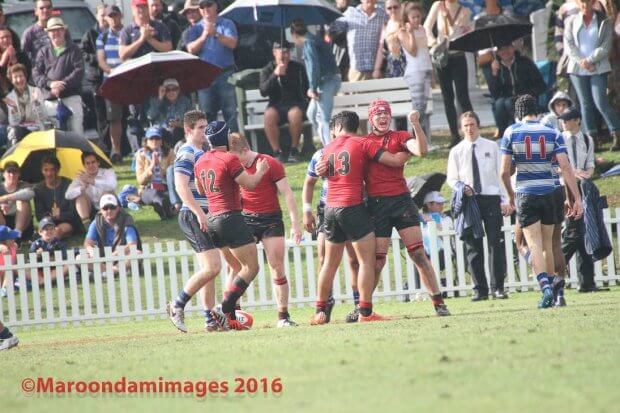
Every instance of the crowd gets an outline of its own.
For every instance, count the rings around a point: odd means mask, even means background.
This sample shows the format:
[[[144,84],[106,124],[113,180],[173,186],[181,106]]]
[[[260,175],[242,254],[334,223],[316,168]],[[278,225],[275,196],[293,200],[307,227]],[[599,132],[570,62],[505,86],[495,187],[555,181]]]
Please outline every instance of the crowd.
[[[53,15],[52,0],[37,0],[35,8],[36,21],[20,37],[0,20],[0,86],[3,95],[0,118],[0,146],[11,147],[33,131],[57,128],[83,135],[82,80],[91,86],[100,137],[115,164],[123,160],[125,135],[143,137],[143,147],[135,151],[133,163],[138,187],[125,188],[117,198],[115,170],[102,168],[97,154],[84,151],[81,158],[83,169],[72,181],[60,176],[61,162],[51,154],[40,161],[42,181],[32,186],[20,181],[20,165],[6,162],[0,187],[0,224],[7,226],[5,250],[13,255],[17,243],[34,238],[36,217],[39,238],[33,252],[64,250],[62,241],[77,233],[86,233],[84,246],[90,256],[103,247],[140,247],[140,238],[130,216],[122,210],[131,202],[151,205],[163,220],[178,214],[182,231],[199,254],[203,268],[185,296],[179,296],[169,309],[176,326],[183,330],[182,307],[204,284],[208,289],[217,268],[209,260],[216,242],[196,235],[207,227],[206,199],[220,196],[214,178],[202,176],[197,181],[193,170],[204,151],[204,131],[208,120],[217,119],[220,112],[234,144],[222,140],[215,124],[210,146],[230,149],[243,166],[216,152],[212,158],[235,164],[235,170],[227,170],[247,199],[265,173],[285,196],[288,192],[283,169],[250,150],[238,129],[236,95],[230,79],[235,72],[235,51],[238,41],[237,26],[219,14],[221,7],[216,0],[187,0],[179,15],[164,12],[162,0],[131,0],[132,24],[123,27],[120,8],[103,4],[96,8],[97,24],[77,46],[70,39],[63,19]],[[265,134],[275,158],[282,162],[300,162],[299,145],[304,119],[311,120],[324,148],[337,136],[366,132],[367,127],[340,115],[337,122],[340,132],[334,131],[333,100],[343,82],[402,76],[411,93],[413,135],[394,133],[395,147],[390,146],[393,132],[386,129],[386,119],[391,117],[388,103],[376,105],[368,117],[373,136],[382,138],[389,152],[424,155],[431,127],[426,108],[432,84],[439,84],[450,131],[452,148],[448,160],[448,182],[463,209],[453,221],[440,214],[444,200],[437,192],[425,198],[422,216],[404,200],[394,199],[385,207],[386,186],[368,186],[371,216],[382,210],[402,211],[417,218],[403,223],[395,216],[386,217],[385,227],[377,232],[376,262],[368,263],[364,254],[354,254],[350,266],[360,273],[362,298],[350,318],[373,317],[368,275],[382,269],[392,226],[396,226],[431,295],[438,315],[448,314],[427,255],[429,241],[420,230],[420,219],[454,227],[466,244],[466,259],[476,286],[475,301],[507,297],[502,286],[506,268],[502,235],[499,230],[502,215],[511,215],[515,210],[514,193],[497,177],[508,168],[496,142],[479,137],[479,120],[470,101],[466,54],[454,50],[443,54],[441,45],[474,29],[475,21],[482,16],[513,13],[500,1],[486,0],[482,14],[455,0],[435,0],[429,9],[416,2],[363,0],[356,6],[341,0],[335,3],[344,15],[326,27],[310,28],[299,18],[289,26],[291,43],[284,39],[273,44],[273,60],[260,70],[260,93],[269,100],[264,116]],[[543,271],[539,250],[553,248],[556,263],[578,253],[582,290],[594,291],[592,263],[583,244],[584,222],[580,215],[578,198],[587,195],[573,183],[590,181],[594,165],[594,154],[609,137],[612,150],[620,150],[620,118],[611,100],[620,96],[616,67],[620,58],[620,18],[615,1],[576,0],[564,3],[555,16],[555,45],[560,57],[557,74],[570,82],[547,83],[521,42],[497,44],[495,48],[478,52],[476,60],[487,83],[497,130],[494,137],[503,137],[502,154],[513,155],[515,120],[534,122],[542,107],[550,109],[543,119],[551,150],[539,141],[537,154],[546,159],[549,152],[568,153],[562,169],[573,211],[560,246],[557,235],[532,236],[528,219],[520,217],[517,223],[524,229],[519,251],[532,257],[537,274],[556,274],[561,279],[563,270]],[[157,94],[141,104],[125,107],[99,97],[97,88],[117,65],[152,52],[176,49],[184,50],[222,69],[209,88],[197,91],[194,97],[181,92],[178,79],[163,79]],[[237,276],[231,277],[231,296],[236,298],[252,279],[251,257],[233,253],[229,262],[237,262]],[[323,324],[331,296],[327,283],[321,287],[316,323]],[[485,278],[481,230],[490,238],[490,289]],[[304,226],[314,229],[310,188],[304,188]],[[268,211],[244,210],[244,220],[263,219],[264,213],[275,214],[275,223],[282,222],[279,205]],[[278,315],[283,325],[294,325],[287,311],[288,289],[282,289]],[[283,229],[266,236],[261,232],[269,220],[252,229],[248,238],[283,238]],[[280,146],[280,128],[287,123],[291,149],[286,157]],[[275,256],[269,262],[277,286],[287,283]],[[338,253],[327,249],[323,278],[328,279]],[[225,324],[215,312],[206,311],[208,329]],[[558,226],[561,214],[556,211],[554,217],[540,216],[543,227]],[[554,285],[553,303],[559,303],[557,280],[540,277],[541,286]],[[296,235],[299,231],[294,200],[289,208]],[[388,165],[371,167],[398,169],[401,160],[389,158]],[[517,181],[529,174],[516,160]],[[343,235],[327,233],[326,240],[341,243]],[[309,186],[322,174],[309,169]],[[229,316],[234,303],[229,296],[223,306]],[[205,308],[213,308],[213,295],[206,294]],[[222,245],[236,247],[236,240],[224,238]],[[471,203],[478,221],[471,226]],[[387,198],[402,196],[399,186]],[[551,90],[555,93],[548,103],[543,99]],[[313,162],[320,169],[320,154]],[[550,137],[557,128],[562,135]]]

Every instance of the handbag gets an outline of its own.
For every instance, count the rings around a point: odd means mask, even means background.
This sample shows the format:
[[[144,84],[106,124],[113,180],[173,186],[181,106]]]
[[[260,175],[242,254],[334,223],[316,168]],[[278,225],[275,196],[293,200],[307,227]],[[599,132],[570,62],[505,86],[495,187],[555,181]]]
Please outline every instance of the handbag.
[[[449,41],[447,37],[444,37],[441,41],[432,47],[429,51],[430,56],[432,65],[437,68],[442,68],[446,67],[448,63],[449,53]]]

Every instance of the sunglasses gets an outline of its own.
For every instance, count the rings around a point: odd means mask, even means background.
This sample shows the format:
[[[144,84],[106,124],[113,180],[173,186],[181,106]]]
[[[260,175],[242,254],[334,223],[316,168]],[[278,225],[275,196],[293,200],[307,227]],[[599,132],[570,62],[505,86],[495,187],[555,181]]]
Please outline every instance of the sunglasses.
[[[5,171],[6,173],[11,174],[18,174],[20,173],[19,170],[9,169]]]
[[[106,211],[115,210],[117,207],[114,205],[106,205],[100,209],[102,209],[102,210]]]
[[[166,92],[179,91],[180,89],[181,88],[173,87],[168,87],[167,89],[166,87]]]

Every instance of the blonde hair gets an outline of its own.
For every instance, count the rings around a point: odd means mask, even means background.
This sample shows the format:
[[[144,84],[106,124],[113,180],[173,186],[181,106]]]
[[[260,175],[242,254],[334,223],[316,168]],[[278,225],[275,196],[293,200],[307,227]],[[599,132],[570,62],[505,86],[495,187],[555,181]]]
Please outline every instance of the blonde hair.
[[[230,150],[236,152],[240,152],[250,149],[250,147],[247,140],[243,134],[237,132],[229,133],[229,144]]]

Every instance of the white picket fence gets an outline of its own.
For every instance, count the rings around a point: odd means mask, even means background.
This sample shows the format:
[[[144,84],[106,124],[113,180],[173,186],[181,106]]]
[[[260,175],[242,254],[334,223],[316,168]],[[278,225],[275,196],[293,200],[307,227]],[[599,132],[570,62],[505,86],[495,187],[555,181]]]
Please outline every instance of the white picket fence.
[[[164,315],[166,302],[177,295],[183,285],[198,266],[194,253],[185,242],[169,242],[164,245],[157,243],[152,246],[145,244],[141,253],[131,252],[128,256],[112,257],[109,250],[103,256],[90,259],[77,259],[71,250],[64,261],[58,252],[51,262],[47,253],[38,264],[33,253],[29,256],[18,255],[16,264],[2,268],[8,281],[8,296],[0,299],[0,319],[9,326],[66,325],[72,323],[125,319],[136,319],[160,317]],[[316,253],[316,241],[306,240],[299,247],[287,241],[288,254],[285,254],[285,267],[290,286],[290,302],[293,307],[311,304],[315,301],[318,264]],[[425,292],[418,279],[412,261],[401,247],[397,234],[392,238],[392,250],[382,275],[382,280],[374,296],[383,299],[400,299],[413,298]],[[431,245],[436,246],[438,237],[448,246],[452,238],[456,238],[456,257],[451,257],[451,248],[445,248],[445,268],[439,276],[446,279],[446,287],[441,288],[450,296],[470,294],[473,285],[467,273],[463,245],[452,230],[439,232],[432,222],[429,228]],[[513,245],[513,228],[506,217],[503,227],[507,261],[506,289],[510,292],[526,291],[538,288],[536,281],[529,277],[526,263],[520,257],[518,268],[513,265],[513,257],[517,252]],[[262,247],[259,243],[260,272],[243,298],[243,306],[248,308],[275,307],[273,288]],[[607,259],[595,263],[595,279],[598,285],[605,283],[615,285],[620,279],[616,269],[617,248]],[[348,266],[342,264],[334,284],[334,296],[339,301],[350,300],[350,276]],[[609,210],[604,211],[607,230],[611,238],[615,226],[614,246],[620,245],[620,208],[616,208],[613,218]],[[569,265],[568,285],[577,286],[576,265],[574,258]],[[65,265],[68,269],[68,276],[58,278],[54,286],[50,278],[51,270],[61,271]],[[119,259],[127,264],[127,268],[121,264],[117,277],[105,276],[113,273],[113,263]],[[435,269],[439,269],[439,255],[436,247],[431,251],[431,261]],[[201,310],[197,296],[188,305],[188,310]],[[223,268],[218,281],[220,293],[225,281],[226,268]],[[32,279],[32,291],[26,292],[27,274]],[[88,270],[87,264],[101,264],[104,268],[94,265],[92,275]],[[12,287],[15,279],[19,285],[19,292]],[[38,278],[43,277],[44,283],[39,287]]]

